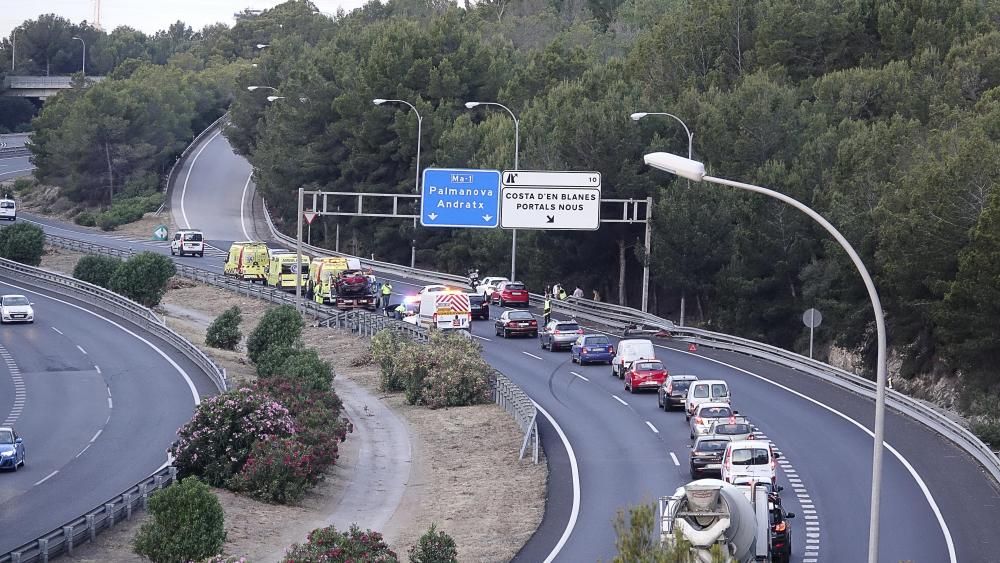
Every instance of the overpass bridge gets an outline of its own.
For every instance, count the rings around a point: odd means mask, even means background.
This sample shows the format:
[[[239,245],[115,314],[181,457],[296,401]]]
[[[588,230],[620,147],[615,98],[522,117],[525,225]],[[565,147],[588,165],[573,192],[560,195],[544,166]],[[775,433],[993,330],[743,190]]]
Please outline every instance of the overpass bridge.
[[[73,76],[9,76],[4,79],[4,90],[2,95],[7,96],[45,99],[58,93],[59,91],[72,88]],[[85,80],[96,82],[104,80],[105,76],[87,76]]]

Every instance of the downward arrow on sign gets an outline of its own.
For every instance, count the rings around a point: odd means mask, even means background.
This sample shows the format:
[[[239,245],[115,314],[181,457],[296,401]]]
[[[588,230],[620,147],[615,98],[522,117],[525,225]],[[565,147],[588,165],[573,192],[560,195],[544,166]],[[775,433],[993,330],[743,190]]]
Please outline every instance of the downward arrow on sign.
[[[490,222],[493,217],[492,215],[483,215],[482,218],[485,222]]]
[[[546,216],[547,220],[547,223],[554,223],[554,216]]]
[[[432,221],[437,220],[435,219],[439,216],[435,213],[432,213],[428,214],[429,219]]]

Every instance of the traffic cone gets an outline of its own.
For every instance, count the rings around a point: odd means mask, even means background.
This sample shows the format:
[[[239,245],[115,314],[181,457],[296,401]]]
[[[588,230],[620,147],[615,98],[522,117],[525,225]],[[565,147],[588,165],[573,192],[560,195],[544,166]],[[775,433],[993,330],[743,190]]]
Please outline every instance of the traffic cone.
[[[697,350],[697,346],[695,343],[691,342],[690,344],[689,342],[688,351],[691,352],[696,352]]]

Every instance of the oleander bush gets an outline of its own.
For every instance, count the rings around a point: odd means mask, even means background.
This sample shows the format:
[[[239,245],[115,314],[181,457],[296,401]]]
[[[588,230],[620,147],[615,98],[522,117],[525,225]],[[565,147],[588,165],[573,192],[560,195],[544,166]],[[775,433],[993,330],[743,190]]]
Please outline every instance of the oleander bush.
[[[45,236],[43,230],[36,225],[28,223],[17,223],[0,229],[0,257],[31,266],[38,266],[44,253]]]
[[[371,338],[371,356],[380,368],[379,390],[387,392],[396,392],[405,390],[405,383],[396,370],[396,361],[400,348],[404,341],[403,337],[390,329],[383,329]]]
[[[203,559],[220,554],[226,536],[224,525],[224,512],[217,498],[206,485],[196,478],[189,477],[170,487],[153,493],[149,500],[150,519],[142,525],[133,542],[133,549],[136,553],[149,559],[155,563],[176,563]]]
[[[287,408],[295,423],[297,439],[308,448],[315,464],[325,469],[336,463],[339,455],[339,444],[347,438],[347,424],[341,415],[343,403],[332,389],[318,390],[299,380],[276,379],[260,380],[255,385],[263,392],[274,397]]]
[[[425,344],[404,340],[399,341],[394,352],[386,352],[393,355],[393,377],[402,382],[408,404],[423,405],[433,409],[445,407],[464,406],[491,402],[491,380],[495,371],[483,360],[479,344],[456,332],[432,331],[429,342]]]
[[[309,535],[307,543],[293,545],[287,552],[283,562],[288,563],[347,563],[351,562],[378,563],[398,563],[397,555],[388,547],[380,533],[369,530],[362,531],[353,523],[347,532],[338,531],[334,526],[313,530]]]
[[[436,526],[432,524],[430,528],[409,551],[409,559],[411,563],[458,563],[457,547],[454,539],[444,532],[436,530]]]
[[[208,328],[206,334],[206,344],[211,347],[228,350],[234,350],[242,338],[242,334],[239,328],[242,321],[242,314],[239,306],[233,306],[218,316]]]
[[[94,255],[88,255],[80,258],[73,270],[73,277],[83,281],[88,282],[101,287],[108,288],[111,278],[117,269],[123,262],[121,259],[112,256]]]
[[[108,288],[145,306],[152,307],[158,304],[165,293],[169,279],[176,274],[176,267],[174,262],[167,256],[151,252],[142,252],[131,257],[119,266],[113,273],[109,280]]]
[[[334,376],[331,364],[321,359],[315,350],[289,346],[271,347],[261,355],[256,365],[258,378],[270,378],[279,377],[285,380],[299,380],[317,390],[330,389]]]
[[[247,353],[250,360],[256,364],[269,349],[289,346],[300,347],[300,338],[304,324],[301,314],[292,305],[283,305],[267,311],[256,328],[249,335],[247,345]]]
[[[288,410],[269,395],[252,388],[241,388],[206,399],[199,405],[193,418],[178,431],[178,439],[170,446],[170,451],[181,474],[199,476],[212,486],[224,487],[232,477],[242,470],[256,442],[274,437],[291,437],[296,431],[294,421]]]
[[[300,500],[309,487],[319,482],[323,466],[315,461],[309,448],[293,437],[270,437],[255,442],[245,463],[240,471],[228,481],[228,487],[234,491],[243,493],[262,501],[276,503],[286,503]]]

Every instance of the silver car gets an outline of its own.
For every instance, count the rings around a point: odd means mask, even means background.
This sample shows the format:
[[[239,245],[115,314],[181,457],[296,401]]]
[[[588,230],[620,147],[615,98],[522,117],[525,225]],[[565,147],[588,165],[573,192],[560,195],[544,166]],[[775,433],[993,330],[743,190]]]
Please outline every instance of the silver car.
[[[707,434],[723,436],[727,437],[732,441],[752,440],[756,429],[745,416],[734,416],[727,419],[711,419],[709,428]]]
[[[694,415],[690,419],[690,438],[693,439],[697,436],[707,435],[712,425],[719,420],[727,420],[737,414],[728,403],[714,402],[708,402],[700,404],[696,407]]]
[[[553,320],[548,323],[539,334],[540,345],[542,349],[548,348],[551,352],[559,348],[570,349],[579,335],[584,333],[576,321],[561,321]]]

